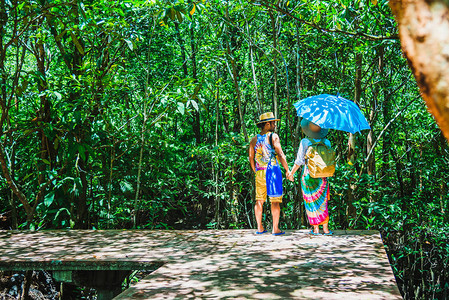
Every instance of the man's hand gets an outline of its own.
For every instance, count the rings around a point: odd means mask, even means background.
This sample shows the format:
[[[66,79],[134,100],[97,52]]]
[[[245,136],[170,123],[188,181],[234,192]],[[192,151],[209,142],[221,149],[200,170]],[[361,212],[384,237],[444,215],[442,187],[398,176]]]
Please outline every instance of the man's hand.
[[[291,181],[293,180],[289,179],[293,177],[290,171],[287,171],[286,174],[286,178]]]

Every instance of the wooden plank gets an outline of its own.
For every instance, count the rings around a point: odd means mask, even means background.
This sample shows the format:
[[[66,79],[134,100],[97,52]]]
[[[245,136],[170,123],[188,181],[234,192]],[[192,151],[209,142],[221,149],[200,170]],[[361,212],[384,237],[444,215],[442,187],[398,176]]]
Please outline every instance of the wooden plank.
[[[176,239],[178,234],[174,232],[168,234],[157,231],[153,232],[137,230],[133,231],[115,230],[55,230],[53,231],[0,231],[0,270],[35,270],[39,269],[52,270],[105,270],[152,269],[155,263],[159,265],[165,256],[161,251],[153,250],[170,246],[170,239]]]
[[[275,237],[269,234],[255,235],[254,231],[242,230],[214,232],[198,232],[196,237],[190,240],[203,241],[197,244],[196,251],[189,256],[166,264],[137,284],[116,297],[115,300],[136,299],[209,298],[256,299],[266,298],[271,299],[402,299],[398,289],[378,231],[336,231],[334,236],[310,236],[306,230],[292,231],[283,236]]]
[[[155,264],[164,264],[159,269],[131,288],[119,295],[116,299],[181,298],[295,298],[302,299],[315,298],[342,299],[401,299],[379,233],[375,231],[336,231],[334,236],[310,236],[306,230],[289,231],[284,236],[274,236],[270,234],[256,235],[254,230],[197,230],[175,231],[117,230],[71,230],[67,231],[0,231],[0,270],[44,269],[49,270],[99,270],[152,269]]]
[[[60,230],[38,231],[0,231],[0,270],[35,270],[39,269],[54,270],[113,270],[136,269],[152,269],[153,264],[158,264],[179,259],[193,251],[190,247],[201,241],[188,241],[197,235],[195,231],[157,231],[135,230]]]

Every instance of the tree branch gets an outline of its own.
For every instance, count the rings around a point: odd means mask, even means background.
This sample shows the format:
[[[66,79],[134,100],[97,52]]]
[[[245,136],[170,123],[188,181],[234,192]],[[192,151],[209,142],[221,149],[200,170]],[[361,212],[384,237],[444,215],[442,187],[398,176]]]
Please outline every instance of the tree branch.
[[[410,104],[421,97],[421,95],[419,95],[414,98],[406,105],[395,115],[393,119],[391,119],[388,123],[383,129],[376,139],[376,140],[373,144],[371,149],[368,155],[365,159],[365,161],[366,163],[369,159],[375,147],[377,142],[383,134],[385,131],[394,121]]]
[[[345,31],[337,29],[332,29],[324,28],[315,23],[307,21],[295,16],[289,11],[282,8],[277,4],[271,3],[265,0],[260,0],[259,4],[271,10],[275,10],[288,16],[304,24],[314,28],[320,31],[330,33],[336,33],[359,37],[369,40],[375,41],[384,40],[398,40],[399,38],[398,34],[394,34],[390,36],[378,36],[367,34],[363,32],[353,32]]]

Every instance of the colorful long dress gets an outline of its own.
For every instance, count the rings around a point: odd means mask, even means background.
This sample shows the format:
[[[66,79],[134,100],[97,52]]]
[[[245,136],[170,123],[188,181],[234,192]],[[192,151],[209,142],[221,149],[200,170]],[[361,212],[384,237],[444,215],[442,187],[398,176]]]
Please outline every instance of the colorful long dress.
[[[303,139],[300,144],[300,145],[295,163],[300,166],[304,165],[301,177],[301,185],[304,202],[306,211],[310,225],[322,225],[328,223],[329,219],[328,206],[329,196],[330,198],[329,189],[329,183],[328,178],[314,178],[310,176],[305,159],[305,155],[308,147],[312,144],[309,139]],[[325,143],[330,147],[330,142],[325,139]]]
[[[301,185],[303,197],[307,215],[309,220],[310,225],[322,225],[328,223],[329,219],[328,209],[329,191],[329,183],[327,178],[314,178],[310,176],[307,166],[305,165],[302,172],[301,181]]]

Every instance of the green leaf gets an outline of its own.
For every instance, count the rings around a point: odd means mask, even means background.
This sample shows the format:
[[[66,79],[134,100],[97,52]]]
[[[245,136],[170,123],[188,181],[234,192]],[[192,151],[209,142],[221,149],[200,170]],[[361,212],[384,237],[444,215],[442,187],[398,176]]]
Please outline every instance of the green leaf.
[[[84,161],[86,158],[85,153],[85,149],[83,145],[78,145],[78,151],[80,155],[80,156]]]
[[[133,191],[133,187],[132,184],[126,181],[121,181],[120,184],[120,188],[122,192],[131,192]]]
[[[62,99],[62,95],[58,92],[53,92],[53,94],[58,98],[56,99],[61,100]]]
[[[181,102],[178,102],[178,110],[183,116],[185,113],[185,104]]]
[[[61,212],[66,212],[70,218],[71,215],[70,212],[67,208],[62,208],[60,209],[59,209],[54,218],[54,220],[56,220]]]
[[[85,53],[83,48],[81,44],[76,36],[73,32],[73,31],[70,32],[72,40],[74,43],[77,49],[81,54],[82,55],[86,54]]]
[[[182,22],[183,19],[181,13],[177,11],[176,12],[176,16],[179,22]]]
[[[46,195],[44,199],[44,204],[47,208],[48,207],[54,202],[55,195],[55,192],[53,191],[52,191]]]
[[[19,98],[22,94],[23,92],[23,89],[20,87],[22,86],[17,86],[16,90],[16,94]]]
[[[76,123],[80,123],[81,121],[82,116],[80,111],[75,111],[74,114],[75,119]]]
[[[173,8],[169,8],[168,10],[167,8],[168,14],[166,11],[166,15],[168,15],[169,16],[171,20],[175,20],[175,10]]]
[[[85,12],[85,7],[83,3],[82,2],[77,6],[79,7],[79,11],[80,11],[84,19],[87,20],[87,18]]]
[[[35,173],[31,173],[27,175],[23,178],[23,182],[24,181],[34,174]]]
[[[125,39],[125,41],[127,44],[130,50],[133,51],[134,50],[134,46],[132,41]]]
[[[198,103],[194,100],[190,100],[190,102],[196,110],[197,111],[199,111]]]

